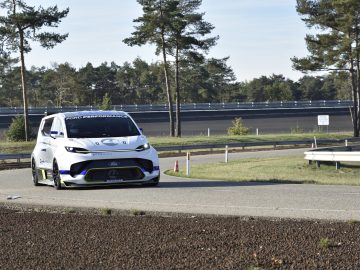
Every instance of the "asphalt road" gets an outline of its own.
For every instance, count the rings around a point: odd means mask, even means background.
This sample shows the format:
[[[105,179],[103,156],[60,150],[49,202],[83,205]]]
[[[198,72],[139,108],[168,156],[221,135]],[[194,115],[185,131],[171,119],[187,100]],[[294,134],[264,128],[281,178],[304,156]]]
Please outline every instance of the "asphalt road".
[[[322,108],[309,110],[300,108],[296,109],[274,109],[252,110],[238,110],[198,111],[186,111],[182,113],[182,134],[186,136],[197,135],[207,135],[209,127],[212,135],[220,135],[227,134],[227,129],[232,125],[232,121],[237,117],[241,117],[247,127],[250,127],[253,134],[259,129],[260,134],[265,134],[288,133],[293,129],[298,128],[304,131],[313,132],[317,127],[317,115],[330,115],[330,124],[327,129],[332,132],[343,131],[352,131],[351,118],[347,108],[336,109],[332,108]],[[139,112],[131,114],[140,127],[142,127],[146,135],[151,136],[163,136],[169,134],[169,129],[168,116],[167,112]],[[13,115],[0,115],[0,137],[10,125]],[[30,122],[35,132],[43,115],[30,115]]]
[[[255,134],[257,129],[259,129],[259,134],[271,134],[290,133],[293,129],[298,128],[305,132],[312,132],[318,128],[317,123],[317,116],[299,116],[286,117],[284,114],[284,117],[269,117],[263,116],[260,118],[244,118],[243,121],[244,125],[251,128],[251,133]],[[227,130],[232,124],[233,119],[211,120],[199,120],[194,116],[193,120],[189,119],[186,121],[182,122],[182,134],[185,136],[208,135],[208,128],[210,128],[211,135],[222,135],[227,134]],[[337,132],[352,131],[352,127],[351,118],[347,115],[330,115],[330,123],[329,127],[323,127],[324,131],[328,130],[330,132]],[[169,134],[169,124],[165,122],[150,123],[146,122],[138,122],[138,125],[143,128],[146,135],[151,136],[164,136]]]
[[[221,181],[194,180],[182,179],[162,175],[160,186],[154,188],[134,187],[97,188],[81,189],[70,189],[58,191],[50,187],[33,187],[30,176],[30,168],[21,170],[7,171],[0,172],[0,203],[14,203],[47,206],[105,208],[124,210],[136,209],[147,211],[196,214],[207,214],[247,216],[330,219],[343,220],[360,219],[360,187],[348,186],[336,186],[293,184],[241,183],[233,183]],[[273,151],[240,153],[230,154],[230,159],[273,156],[303,155],[304,149],[295,150],[279,150]],[[223,160],[223,155],[212,155],[210,156],[193,156],[192,163],[214,162]],[[161,160],[161,171],[172,168],[176,159],[180,160],[180,166],[184,166],[184,158],[165,158]],[[22,197],[14,200],[7,200],[8,196],[16,195]]]

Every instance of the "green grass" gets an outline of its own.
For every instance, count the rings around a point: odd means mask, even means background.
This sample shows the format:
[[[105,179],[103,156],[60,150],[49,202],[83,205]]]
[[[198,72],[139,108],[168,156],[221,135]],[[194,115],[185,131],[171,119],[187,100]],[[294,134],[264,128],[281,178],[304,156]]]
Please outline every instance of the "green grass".
[[[137,209],[131,209],[130,212],[131,215],[134,216],[144,216],[146,214],[145,211],[144,211]]]
[[[149,137],[150,143],[155,146],[181,145],[198,144],[213,144],[247,142],[270,141],[300,140],[311,139],[312,141],[315,135],[317,139],[342,139],[352,137],[351,133],[341,132],[343,133],[314,133],[292,134],[280,134],[262,135],[258,136],[254,135],[236,136],[229,136],[225,135],[221,136],[196,136],[176,138],[172,137]]]
[[[101,208],[100,211],[101,214],[104,215],[111,215],[112,214],[112,210],[109,208]]]
[[[0,141],[0,153],[19,153],[32,152],[36,142],[35,141],[23,142],[14,142]]]
[[[246,159],[239,160],[226,163],[222,162],[216,163],[197,165],[191,166],[191,178],[217,180],[244,182],[262,182],[285,183],[300,183],[349,185],[360,185],[360,164],[342,163],[341,170],[336,171],[334,164],[322,165],[319,169],[315,165],[308,165],[308,162],[301,156],[290,156],[288,157],[276,157],[268,158]],[[183,167],[178,174],[170,170],[166,172],[168,175],[186,177]]]
[[[329,248],[330,244],[330,240],[327,238],[321,238],[319,242],[319,246],[324,249],[325,249]]]
[[[263,135],[257,136],[253,135],[239,136],[213,136],[209,137],[205,136],[195,136],[178,138],[174,137],[150,137],[148,138],[151,144],[156,147],[159,146],[177,146],[181,145],[202,144],[214,144],[231,143],[246,142],[269,141],[299,140],[312,139],[315,135],[317,139],[342,139],[352,137],[351,133],[305,133],[301,134],[289,134],[267,135]],[[31,152],[35,145],[35,141],[25,142],[14,142],[0,141],[0,153],[12,153]]]

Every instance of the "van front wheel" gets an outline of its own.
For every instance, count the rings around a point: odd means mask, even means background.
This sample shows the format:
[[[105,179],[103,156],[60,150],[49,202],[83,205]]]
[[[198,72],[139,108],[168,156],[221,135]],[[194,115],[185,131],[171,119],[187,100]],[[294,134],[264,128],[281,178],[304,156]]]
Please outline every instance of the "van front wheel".
[[[56,160],[55,160],[53,164],[53,171],[52,175],[53,174],[54,187],[57,191],[58,190],[62,189],[61,182],[60,174]]]

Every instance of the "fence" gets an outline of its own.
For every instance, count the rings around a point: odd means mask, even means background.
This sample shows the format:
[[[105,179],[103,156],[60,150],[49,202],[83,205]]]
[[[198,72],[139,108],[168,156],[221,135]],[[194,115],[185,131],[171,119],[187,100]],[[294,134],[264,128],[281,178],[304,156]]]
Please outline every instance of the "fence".
[[[181,110],[186,111],[201,110],[199,111],[214,110],[238,110],[264,109],[287,108],[348,108],[353,106],[353,102],[348,100],[321,100],[319,101],[290,101],[268,102],[252,102],[220,103],[195,103],[181,104]],[[89,110],[98,110],[99,106],[73,106],[69,107],[29,107],[29,114],[38,114],[63,112]],[[140,112],[163,111],[168,111],[168,104],[151,104],[149,105],[113,105],[111,109],[129,112]],[[23,108],[21,107],[0,107],[0,114],[23,114]]]

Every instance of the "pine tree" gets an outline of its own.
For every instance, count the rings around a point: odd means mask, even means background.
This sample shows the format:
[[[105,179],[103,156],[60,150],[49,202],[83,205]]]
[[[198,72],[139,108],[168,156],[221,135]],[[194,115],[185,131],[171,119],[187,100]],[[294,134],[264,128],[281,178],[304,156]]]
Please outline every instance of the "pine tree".
[[[170,81],[169,66],[167,56],[167,50],[169,49],[168,38],[171,22],[174,17],[176,11],[177,1],[171,0],[137,0],[139,4],[143,6],[143,15],[132,22],[140,24],[135,27],[136,31],[132,33],[132,37],[124,39],[124,42],[130,46],[136,45],[140,46],[148,43],[156,46],[156,55],[162,54],[165,79],[165,84],[168,102],[169,110],[170,132],[170,136],[174,136],[173,106],[172,94],[171,92]]]
[[[297,0],[297,10],[308,27],[321,30],[318,34],[314,35],[308,34],[305,39],[310,56],[303,58],[299,58],[295,57],[292,59],[295,69],[303,71],[335,71],[339,72],[344,71],[348,72],[351,77],[352,95],[354,104],[352,112],[354,136],[359,137],[360,121],[359,98],[360,82],[360,1],[356,0],[344,0],[340,1],[326,0]]]
[[[217,37],[206,37],[214,28],[214,26],[203,19],[204,13],[197,12],[202,3],[202,0],[179,0],[176,4],[176,11],[173,20],[171,20],[169,38],[169,48],[170,54],[174,56],[175,60],[175,92],[176,114],[176,136],[181,137],[181,110],[180,105],[181,101],[180,90],[180,61],[187,62],[203,60],[203,56],[198,51],[208,52],[209,49],[216,44]]]
[[[18,52],[20,54],[21,72],[21,78],[24,112],[25,140],[29,140],[28,107],[28,101],[26,83],[25,54],[31,51],[30,41],[39,42],[41,46],[48,49],[53,48],[56,44],[60,43],[66,39],[68,35],[62,35],[51,32],[41,32],[42,27],[57,27],[63,18],[67,16],[69,9],[61,11],[58,10],[57,6],[47,7],[49,8],[38,7],[38,8],[27,5],[24,0],[4,0],[0,2],[0,8],[6,11],[6,16],[0,16],[0,40],[2,40],[7,50],[14,52]]]

